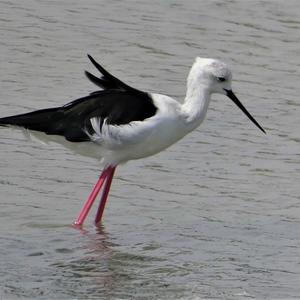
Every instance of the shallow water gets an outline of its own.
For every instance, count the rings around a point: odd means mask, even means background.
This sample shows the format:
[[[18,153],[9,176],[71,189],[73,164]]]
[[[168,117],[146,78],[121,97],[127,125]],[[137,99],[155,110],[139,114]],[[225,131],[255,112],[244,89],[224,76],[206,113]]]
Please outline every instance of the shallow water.
[[[96,90],[83,76],[83,69],[94,71],[84,54],[90,53],[113,73],[136,88],[168,94],[182,101],[185,93],[186,76],[195,56],[216,57],[226,61],[232,66],[234,77],[233,87],[240,99],[267,131],[266,137],[227,99],[214,95],[207,118],[200,128],[166,151],[148,159],[132,162],[118,168],[101,228],[95,228],[90,217],[82,232],[70,226],[100,171],[97,160],[77,155],[57,144],[42,144],[27,139],[21,131],[1,128],[0,168],[0,298],[5,299],[265,299],[300,298],[299,234],[300,229],[299,180],[299,56],[300,4],[299,0],[279,1],[97,1],[93,0],[47,1],[29,0],[25,3],[8,0],[0,2],[0,41],[1,57],[0,80],[0,113],[4,116],[62,104]]]

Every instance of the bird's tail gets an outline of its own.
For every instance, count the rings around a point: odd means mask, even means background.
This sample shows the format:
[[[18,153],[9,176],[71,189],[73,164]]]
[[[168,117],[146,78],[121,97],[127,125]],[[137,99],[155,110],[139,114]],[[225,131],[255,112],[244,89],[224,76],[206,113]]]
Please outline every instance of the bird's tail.
[[[17,126],[32,130],[40,131],[49,134],[59,134],[60,128],[60,124],[59,120],[63,119],[62,118],[63,112],[58,108],[52,108],[48,109],[44,109],[35,111],[28,113],[22,114],[1,118],[0,119],[0,126]]]

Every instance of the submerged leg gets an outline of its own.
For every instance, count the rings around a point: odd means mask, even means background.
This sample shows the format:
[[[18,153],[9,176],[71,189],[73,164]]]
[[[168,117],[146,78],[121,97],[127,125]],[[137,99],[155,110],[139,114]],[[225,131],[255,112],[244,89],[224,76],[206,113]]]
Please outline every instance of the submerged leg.
[[[74,223],[74,225],[79,225],[80,227],[83,223],[93,203],[105,181],[105,180],[110,173],[111,167],[109,166],[103,170],[98,180],[89,196],[85,202],[79,214]]]
[[[106,202],[109,192],[111,184],[114,174],[116,167],[108,167],[108,175],[107,175],[105,184],[102,196],[100,200],[99,206],[95,217],[95,223],[96,225],[101,221],[105,206]]]

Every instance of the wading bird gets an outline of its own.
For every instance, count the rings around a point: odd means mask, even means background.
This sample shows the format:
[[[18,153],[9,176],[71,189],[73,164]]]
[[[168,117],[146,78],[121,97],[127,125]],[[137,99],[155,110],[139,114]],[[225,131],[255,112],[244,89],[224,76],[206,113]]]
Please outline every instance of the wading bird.
[[[33,131],[43,132],[48,135],[63,136],[67,142],[87,146],[83,149],[98,149],[103,167],[103,171],[82,208],[74,224],[78,226],[82,225],[91,207],[101,188],[103,189],[95,220],[97,225],[101,220],[115,170],[118,164],[153,155],[167,148],[182,138],[201,124],[204,119],[213,93],[218,93],[228,96],[262,132],[266,132],[249,113],[234,94],[231,87],[232,74],[227,65],[219,60],[197,57],[188,75],[186,96],[183,104],[165,95],[144,92],[129,86],[109,73],[88,54],[89,59],[102,75],[97,77],[86,71],[85,73],[89,80],[102,89],[92,93],[85,97],[80,98],[60,107],[39,110],[28,113],[7,117],[0,118],[0,125],[7,126],[18,126]]]

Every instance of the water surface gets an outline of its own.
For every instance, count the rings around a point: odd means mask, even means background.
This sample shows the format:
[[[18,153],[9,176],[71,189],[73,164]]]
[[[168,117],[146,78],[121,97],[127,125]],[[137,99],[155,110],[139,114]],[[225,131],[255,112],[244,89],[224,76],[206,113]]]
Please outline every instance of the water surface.
[[[8,0],[0,2],[0,41],[1,57],[0,80],[0,111],[2,116],[63,104],[96,89],[84,78],[83,69],[94,71],[85,54],[90,53],[113,73],[131,85],[147,91],[165,93],[182,101],[185,94],[185,84],[188,71],[196,56],[215,57],[227,61],[233,68],[233,88],[241,100],[267,131],[266,137],[225,97],[214,95],[207,118],[201,127],[163,153],[144,160],[132,162],[117,169],[102,228],[95,228],[90,217],[82,231],[77,231],[70,226],[100,171],[98,161],[77,155],[57,144],[43,144],[27,139],[21,131],[1,127],[0,164],[0,296],[4,299],[272,299],[300,298],[299,240],[300,222],[299,189],[299,58],[300,2],[296,0],[283,1],[94,1],[45,1],[29,0],[25,3]]]

